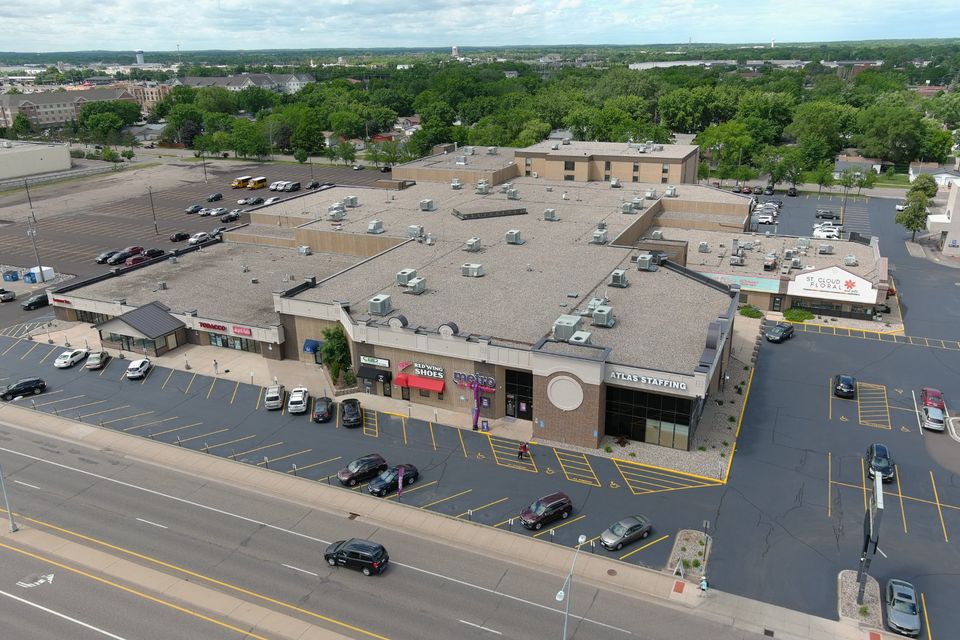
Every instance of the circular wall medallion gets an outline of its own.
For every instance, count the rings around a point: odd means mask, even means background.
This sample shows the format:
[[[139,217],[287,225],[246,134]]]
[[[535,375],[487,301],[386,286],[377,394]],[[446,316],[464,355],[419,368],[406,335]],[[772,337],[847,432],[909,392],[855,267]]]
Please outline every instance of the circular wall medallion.
[[[547,386],[547,392],[550,402],[556,407],[564,411],[571,411],[576,409],[582,404],[584,397],[583,391],[578,381],[568,376],[561,375],[550,380]]]

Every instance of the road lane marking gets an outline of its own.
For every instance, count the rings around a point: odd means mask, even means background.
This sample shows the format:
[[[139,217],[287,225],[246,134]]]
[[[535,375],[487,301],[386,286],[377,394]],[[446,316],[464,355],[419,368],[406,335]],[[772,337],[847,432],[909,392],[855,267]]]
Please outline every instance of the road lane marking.
[[[945,542],[949,542],[949,538],[946,531],[945,524],[943,517],[941,506],[939,499],[938,493],[933,474],[932,470],[929,472],[935,500],[935,502],[937,507],[938,513],[942,527]]]
[[[14,480],[14,483],[22,485],[31,488],[39,490],[40,488],[37,486],[17,480]]]
[[[35,608],[59,618],[73,623],[77,625],[98,633],[114,640],[126,640],[124,637],[116,635],[105,630],[48,608],[4,591],[0,590],[0,595],[6,597]]]
[[[459,622],[472,627],[497,635],[502,635],[501,632],[478,624],[463,620],[464,619],[459,619]]]
[[[897,492],[899,499],[900,503],[900,507],[904,531],[905,535],[907,532],[907,525],[906,523],[902,492],[900,481],[900,474],[898,466],[895,463],[895,476],[897,484]]]
[[[106,371],[109,366],[111,365],[114,360],[114,358],[108,356],[106,363],[102,366],[100,371],[98,375],[98,377],[102,376]]]
[[[289,569],[307,574],[316,577],[320,576],[319,574],[287,564],[283,564],[281,565]]]
[[[5,356],[11,350],[15,347],[19,345],[21,341],[18,339],[12,343],[8,348],[1,353],[0,352],[0,357]]]
[[[666,539],[670,536],[667,534],[657,539],[647,543],[636,549],[618,558],[621,561],[636,553],[645,549]]]
[[[545,535],[551,531],[561,528],[572,523],[580,520],[586,517],[584,513],[574,518],[563,521],[559,524],[550,526],[535,534],[532,536],[535,538]]]
[[[164,525],[151,521],[137,517],[136,520],[149,525],[160,528],[164,529],[168,529],[168,527]]]

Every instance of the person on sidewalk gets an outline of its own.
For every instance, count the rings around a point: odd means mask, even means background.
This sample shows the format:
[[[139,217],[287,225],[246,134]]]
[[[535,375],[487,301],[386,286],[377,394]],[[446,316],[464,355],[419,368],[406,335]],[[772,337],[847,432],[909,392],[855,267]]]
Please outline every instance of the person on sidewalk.
[[[527,442],[521,442],[518,449],[518,460],[523,460],[528,453],[529,452]]]
[[[215,375],[218,375],[219,371],[218,363],[216,359],[214,359],[213,362],[213,367]]]
[[[705,593],[708,591],[709,584],[707,579],[704,575],[701,579],[700,584],[700,590]]]

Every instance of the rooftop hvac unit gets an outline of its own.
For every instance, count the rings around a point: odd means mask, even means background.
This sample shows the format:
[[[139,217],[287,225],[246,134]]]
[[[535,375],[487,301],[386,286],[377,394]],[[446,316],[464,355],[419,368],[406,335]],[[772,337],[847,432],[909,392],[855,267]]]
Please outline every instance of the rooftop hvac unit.
[[[751,241],[747,242],[746,241],[740,243],[740,248],[744,249],[745,250],[752,250],[754,249],[754,245],[755,243]]]
[[[459,155],[461,156],[456,156],[455,160],[455,164],[461,166],[466,166],[467,164],[467,159],[465,155]]]
[[[657,192],[655,188],[650,188],[645,191],[645,198],[648,199],[656,199],[657,197]]]
[[[178,260],[176,255],[171,255],[168,261],[172,264],[177,264]]]
[[[327,214],[328,219],[335,221],[339,221],[344,219],[346,215],[346,211],[341,207],[329,207]]]
[[[419,202],[419,207],[421,211],[433,211],[434,207],[434,203],[432,199],[424,199]]]
[[[620,179],[616,177],[614,177],[610,180],[610,184],[611,188],[618,188],[622,187]]]
[[[436,241],[434,235],[431,233],[427,233],[425,241],[427,245],[431,245],[435,244]]]
[[[500,192],[502,193],[506,193],[511,189],[513,188],[513,184],[508,182],[507,182],[500,184]]]
[[[380,234],[384,233],[383,221],[378,219],[373,219],[368,222],[368,226],[367,231],[368,234]]]
[[[474,147],[470,146],[465,146],[461,149],[465,155],[474,155],[475,152]]]
[[[784,258],[787,259],[791,259],[795,256],[795,251],[791,249],[788,249],[784,251]]]
[[[614,326],[615,320],[612,306],[602,305],[594,309],[592,316],[592,325],[599,326],[610,328]]]
[[[739,255],[731,255],[729,260],[731,266],[745,266],[746,262],[745,258]]]
[[[648,253],[637,255],[637,267],[639,271],[656,271],[658,267],[654,260],[654,256]]]
[[[157,284],[157,289],[160,290],[166,290],[167,288],[167,282],[165,281],[158,281]]]
[[[539,178],[539,173],[535,171],[534,170],[531,174],[532,178],[537,179]],[[552,187],[548,187],[548,191],[552,191]]]
[[[521,233],[520,230],[508,230],[505,235],[505,240],[507,244],[518,245],[525,244],[521,237]]]
[[[495,146],[491,146],[487,148],[487,154],[490,155],[498,155],[498,148]]]
[[[465,245],[464,250],[472,252],[479,252],[481,249],[481,239],[478,237],[472,237],[467,240]]]
[[[475,194],[486,195],[491,193],[491,188],[489,184],[484,183],[476,185]]]
[[[562,144],[565,145],[569,145],[571,142],[570,138],[563,138],[562,140]]]
[[[636,212],[631,202],[622,202],[621,205],[621,212],[625,214],[632,214]]]
[[[738,238],[733,238],[731,244],[731,253],[736,255],[740,255],[740,246]]]
[[[818,246],[818,253],[821,254],[828,255],[833,254],[834,249],[833,245],[827,244],[822,244]]]
[[[350,195],[345,197],[343,202],[345,207],[351,208],[355,208],[359,206],[358,199],[357,195]]]
[[[710,253],[711,249],[709,243],[701,240],[698,244],[698,253]]]
[[[425,278],[421,277],[415,277],[410,279],[404,292],[409,294],[420,295],[426,290]]]
[[[298,247],[298,256],[308,256],[312,255],[312,251],[311,247],[307,245],[303,245]]]
[[[597,224],[596,228],[600,230],[604,230],[607,229],[607,223],[604,221],[598,221]]]
[[[520,196],[518,190],[514,189],[509,189],[506,193],[507,199],[512,200],[519,200]]]
[[[626,288],[629,284],[627,277],[626,271],[622,269],[615,269],[610,275],[610,279],[608,285],[615,288]]]
[[[391,296],[386,294],[380,294],[368,300],[368,311],[370,315],[376,315],[383,316],[389,314],[392,310],[392,303]]]
[[[412,278],[417,277],[417,273],[416,269],[412,268],[406,268],[397,272],[396,277],[397,284],[401,286],[407,286]]]
[[[551,145],[551,150],[558,150],[559,148],[559,144],[555,143]]]
[[[454,190],[458,190],[462,189],[462,184],[459,180],[458,178],[453,178],[453,179],[450,184],[451,188]]]
[[[810,238],[804,237],[800,237],[797,241],[798,246],[802,248],[808,248],[811,246],[811,242]]]
[[[485,273],[483,265],[478,263],[464,263],[461,268],[463,277],[481,277],[485,275]]]
[[[608,240],[607,235],[606,229],[601,229],[597,228],[593,233],[591,243],[596,244],[606,244]]]
[[[780,275],[789,275],[791,271],[792,264],[790,263],[786,263],[781,266],[780,271]]]
[[[801,269],[803,265],[802,264],[802,258],[800,257],[794,257],[791,261],[791,267],[797,269]]]
[[[560,219],[556,212],[556,209],[552,208],[545,208],[543,215],[543,219],[547,221],[557,221]]]
[[[408,225],[408,237],[413,238],[421,238],[424,234],[424,229],[422,225]]]
[[[659,230],[654,230],[651,235],[652,239],[657,240],[662,240],[663,238],[663,232]]]
[[[579,330],[581,321],[581,316],[565,314],[560,316],[553,324],[553,336],[555,340],[562,341],[567,341]]]
[[[570,337],[568,341],[570,344],[583,345],[591,345],[591,332],[583,331],[577,331]]]
[[[631,205],[638,210],[643,208],[644,204],[644,199],[639,197],[634,197],[631,201]]]
[[[586,312],[581,312],[580,316],[581,315],[592,315],[593,312],[597,307],[607,305],[608,301],[607,297],[594,297],[589,300],[587,307]]]
[[[666,186],[665,195],[667,197],[677,197],[677,190],[676,186]]]
[[[843,262],[845,266],[858,266],[858,260],[856,256],[850,255],[844,257]]]

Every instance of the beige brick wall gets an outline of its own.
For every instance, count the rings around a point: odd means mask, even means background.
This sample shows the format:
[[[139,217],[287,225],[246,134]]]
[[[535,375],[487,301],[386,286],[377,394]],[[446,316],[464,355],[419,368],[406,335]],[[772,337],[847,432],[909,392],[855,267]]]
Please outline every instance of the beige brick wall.
[[[599,438],[604,432],[605,410],[605,390],[603,386],[587,385],[572,374],[559,372],[546,376],[534,376],[534,418],[538,421],[543,420],[543,428],[534,427],[534,439],[542,438],[595,449],[599,444]],[[556,376],[566,376],[579,381],[584,395],[582,404],[574,411],[564,411],[552,405],[547,395],[547,384]],[[596,429],[598,436],[592,435]]]

